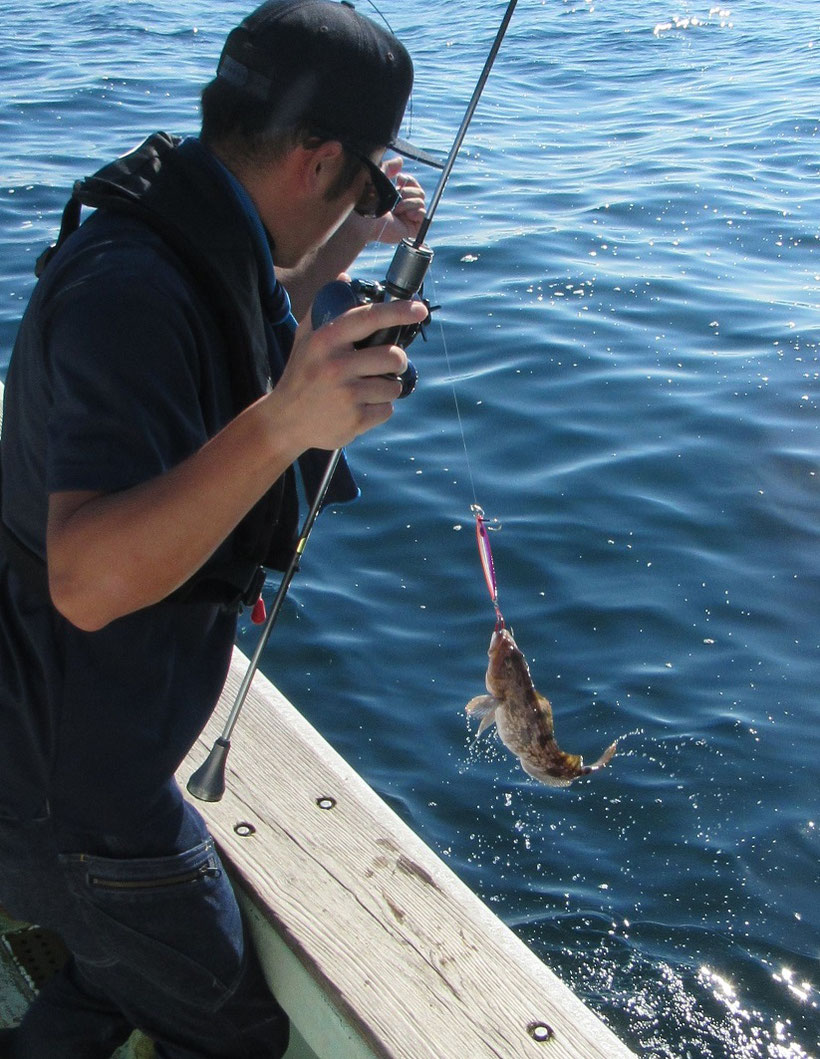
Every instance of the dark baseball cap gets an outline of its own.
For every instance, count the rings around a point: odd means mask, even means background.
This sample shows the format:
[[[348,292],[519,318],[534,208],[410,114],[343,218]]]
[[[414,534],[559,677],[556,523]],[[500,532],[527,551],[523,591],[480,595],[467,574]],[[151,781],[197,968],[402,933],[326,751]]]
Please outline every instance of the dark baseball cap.
[[[351,3],[328,0],[267,0],[228,35],[216,75],[250,97],[271,104],[271,125],[285,128],[303,123],[364,153],[384,145],[410,158],[441,169],[443,163],[397,136],[413,83],[413,66],[408,52],[395,36],[355,11]]]

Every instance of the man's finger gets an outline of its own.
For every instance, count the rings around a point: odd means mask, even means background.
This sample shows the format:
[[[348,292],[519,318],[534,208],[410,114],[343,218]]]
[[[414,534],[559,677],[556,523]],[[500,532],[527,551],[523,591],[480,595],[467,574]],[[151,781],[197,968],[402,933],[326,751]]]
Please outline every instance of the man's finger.
[[[403,325],[423,322],[427,315],[427,308],[422,301],[395,300],[395,301],[370,303],[348,310],[325,325],[328,337],[335,344],[346,344],[359,342],[380,330]]]

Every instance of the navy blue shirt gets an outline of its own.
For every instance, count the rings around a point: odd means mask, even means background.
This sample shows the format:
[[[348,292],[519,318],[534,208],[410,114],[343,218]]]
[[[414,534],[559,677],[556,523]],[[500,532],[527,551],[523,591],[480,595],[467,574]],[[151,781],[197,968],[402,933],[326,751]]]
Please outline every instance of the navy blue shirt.
[[[8,374],[3,433],[3,520],[30,549],[44,556],[48,494],[63,490],[119,491],[163,474],[200,447],[233,417],[227,358],[219,325],[195,281],[157,234],[136,219],[101,211],[90,217],[54,258],[34,292],[22,324]],[[178,812],[179,798],[172,776],[210,714],[223,685],[235,635],[236,616],[214,604],[165,601],[115,621],[96,633],[81,632],[60,616],[48,602],[29,592],[0,558],[0,814],[25,819],[51,814],[66,848],[93,834],[123,835],[161,829]],[[199,148],[213,175],[214,194],[237,197],[221,166]],[[247,203],[237,204],[239,223],[250,223]]]

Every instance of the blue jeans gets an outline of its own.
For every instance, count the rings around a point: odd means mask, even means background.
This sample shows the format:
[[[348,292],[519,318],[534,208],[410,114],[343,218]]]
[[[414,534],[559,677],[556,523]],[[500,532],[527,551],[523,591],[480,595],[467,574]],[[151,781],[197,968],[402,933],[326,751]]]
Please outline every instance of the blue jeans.
[[[122,840],[109,843],[116,856],[62,850],[49,819],[23,822],[0,819],[0,900],[12,915],[60,933],[72,956],[64,968],[44,987],[12,1038],[11,1059],[107,1059],[136,1027],[154,1039],[160,1059],[280,1059],[288,1045],[288,1020],[268,989],[246,936],[236,898],[203,821],[191,806],[185,805],[175,847],[160,856],[126,856]]]

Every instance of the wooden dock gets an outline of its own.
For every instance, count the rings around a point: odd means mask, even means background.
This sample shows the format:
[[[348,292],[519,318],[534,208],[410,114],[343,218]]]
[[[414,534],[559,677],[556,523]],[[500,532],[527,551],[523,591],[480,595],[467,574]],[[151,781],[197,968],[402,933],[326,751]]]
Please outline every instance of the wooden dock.
[[[375,1056],[387,1059],[633,1059],[633,1054],[457,877],[375,793],[267,679],[257,673],[240,720],[228,762],[226,795],[221,803],[197,803],[242,890],[270,983],[298,1030],[317,1055],[345,1059]],[[237,649],[220,707],[206,733],[177,774],[182,786],[206,756],[235,697],[248,661]]]

